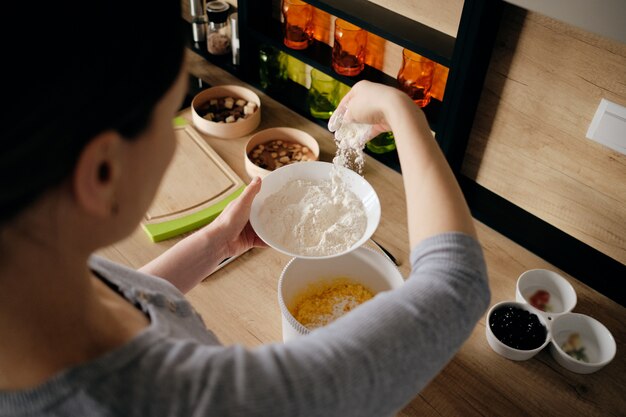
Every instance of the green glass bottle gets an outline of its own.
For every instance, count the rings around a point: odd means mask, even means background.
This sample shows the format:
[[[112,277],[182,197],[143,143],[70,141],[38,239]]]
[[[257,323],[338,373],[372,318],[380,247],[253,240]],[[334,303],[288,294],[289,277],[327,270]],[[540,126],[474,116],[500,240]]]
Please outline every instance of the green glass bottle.
[[[266,90],[282,90],[285,86],[285,80],[287,79],[286,66],[287,55],[275,48],[267,45],[262,45],[259,49],[259,79],[261,87]]]
[[[392,151],[396,149],[395,139],[392,132],[385,132],[380,134],[368,142],[366,146],[368,150],[374,153],[381,154],[386,153]]]
[[[316,69],[312,69],[310,74],[311,78],[311,86],[308,92],[306,100],[311,115],[316,118],[323,119],[329,119],[336,108],[336,97],[335,99],[338,83],[334,78]]]

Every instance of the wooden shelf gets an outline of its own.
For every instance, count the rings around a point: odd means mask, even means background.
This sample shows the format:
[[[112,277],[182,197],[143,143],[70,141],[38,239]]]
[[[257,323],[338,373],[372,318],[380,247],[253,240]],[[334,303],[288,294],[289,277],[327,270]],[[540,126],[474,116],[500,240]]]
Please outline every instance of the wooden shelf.
[[[445,66],[450,67],[456,39],[444,33],[366,0],[310,0],[308,3],[335,16],[348,21],[366,30],[400,46],[407,48]]]
[[[257,51],[261,45],[269,45],[319,70],[345,84],[351,86],[361,80],[367,80],[397,87],[397,80],[394,78],[366,64],[364,69],[359,75],[352,77],[344,76],[336,73],[332,68],[331,58],[332,52],[332,48],[328,45],[322,42],[315,40],[312,45],[303,50],[296,50],[288,48],[284,45],[280,26],[278,22],[269,23],[267,21],[262,27],[256,26],[252,26],[248,29]],[[430,127],[434,132],[438,132],[438,121],[442,105],[441,101],[435,99],[431,99],[431,103],[423,109],[429,122]],[[252,81],[258,85],[258,74],[254,74]],[[298,105],[293,100],[287,105],[291,107],[291,103]]]

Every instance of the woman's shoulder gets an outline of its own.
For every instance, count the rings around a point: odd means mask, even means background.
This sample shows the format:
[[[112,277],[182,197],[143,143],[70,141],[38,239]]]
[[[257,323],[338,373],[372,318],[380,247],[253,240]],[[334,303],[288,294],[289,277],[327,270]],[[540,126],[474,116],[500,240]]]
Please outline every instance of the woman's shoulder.
[[[98,255],[92,255],[89,259],[89,267],[99,278],[122,289],[126,289],[135,288],[148,291],[156,291],[167,294],[172,294],[177,296],[182,296],[179,290],[170,283],[162,278],[144,273],[124,265],[117,263]]]

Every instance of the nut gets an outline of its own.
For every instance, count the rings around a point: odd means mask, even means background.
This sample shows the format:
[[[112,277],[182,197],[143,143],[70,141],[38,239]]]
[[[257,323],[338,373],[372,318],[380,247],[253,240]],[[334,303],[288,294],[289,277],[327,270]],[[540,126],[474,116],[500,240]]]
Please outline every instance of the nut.
[[[195,107],[196,112],[204,119],[218,123],[222,122],[226,122],[229,117],[233,116],[234,118],[227,122],[235,122],[247,118],[256,111],[257,107],[256,103],[248,102],[244,99],[240,98],[227,97],[211,98],[207,103],[202,104]]]
[[[282,166],[302,161],[314,160],[315,159],[308,148],[298,143],[281,140],[270,140],[254,147],[248,154],[251,161],[256,165],[264,169],[273,170]],[[305,156],[305,148],[307,154]]]

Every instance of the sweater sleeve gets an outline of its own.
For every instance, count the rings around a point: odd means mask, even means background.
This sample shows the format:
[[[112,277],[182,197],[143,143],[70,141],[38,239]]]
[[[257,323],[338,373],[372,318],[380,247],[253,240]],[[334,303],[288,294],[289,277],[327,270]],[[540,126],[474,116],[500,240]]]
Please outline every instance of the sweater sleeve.
[[[460,233],[447,233],[424,240],[411,253],[412,272],[402,288],[380,294],[329,325],[284,344],[265,345],[250,351],[240,346],[218,347],[203,363],[204,371],[193,373],[204,377],[204,389],[199,392],[195,405],[210,411],[209,415],[282,416],[386,416],[398,411],[420,392],[451,359],[467,338],[486,309],[490,299],[486,270],[480,246],[475,239]]]

